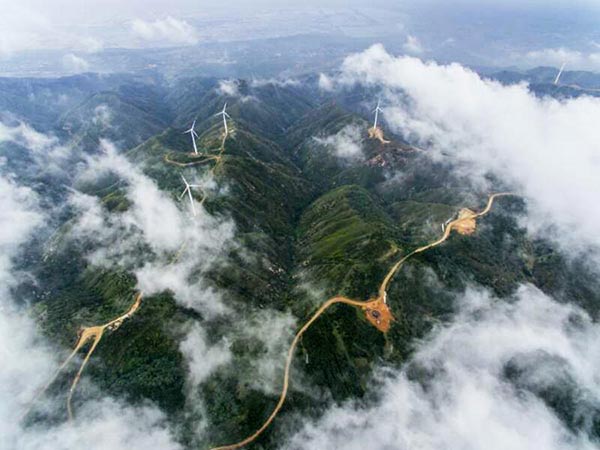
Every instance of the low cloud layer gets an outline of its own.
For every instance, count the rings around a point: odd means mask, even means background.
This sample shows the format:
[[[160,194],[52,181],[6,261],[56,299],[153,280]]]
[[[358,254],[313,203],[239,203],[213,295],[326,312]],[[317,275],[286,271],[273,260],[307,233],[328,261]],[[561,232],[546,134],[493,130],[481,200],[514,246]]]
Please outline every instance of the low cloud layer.
[[[512,302],[494,298],[484,291],[468,290],[460,301],[460,311],[452,322],[435,330],[419,347],[405,370],[398,373],[382,370],[376,392],[380,400],[373,405],[356,400],[331,409],[317,422],[308,423],[282,447],[288,449],[339,448],[350,449],[484,449],[596,449],[597,445],[589,436],[592,418],[600,406],[600,387],[596,375],[600,369],[597,356],[600,349],[600,328],[582,311],[570,306],[558,304],[532,286],[521,286]],[[571,384],[578,386],[571,394],[578,407],[573,410],[579,425],[573,432],[544,401],[538,393],[545,389],[564,389]],[[416,372],[421,374],[422,382],[413,379]]]
[[[0,179],[0,343],[0,428],[0,448],[6,449],[41,450],[52,450],[56,449],[73,450],[84,448],[95,450],[110,448],[114,450],[156,448],[175,450],[180,448],[165,423],[165,416],[153,406],[131,407],[111,398],[85,403],[80,409],[74,422],[51,425],[38,424],[27,426],[20,420],[35,395],[57,367],[57,353],[38,333],[36,324],[29,314],[26,299],[13,299],[10,289],[19,283],[18,274],[13,266],[13,260],[35,232],[41,228],[46,217],[39,204],[39,196],[27,187],[21,186],[9,175],[1,174]],[[54,408],[57,404],[54,400],[46,401],[46,408]],[[64,398],[55,400],[64,406]]]
[[[586,313],[571,305],[560,304],[534,287],[525,284],[511,298],[497,299],[485,290],[471,288],[458,299],[458,313],[449,324],[437,327],[424,342],[416,343],[414,356],[400,370],[381,368],[371,391],[371,401],[356,400],[330,408],[322,418],[307,424],[281,447],[288,449],[333,448],[418,449],[597,449],[593,426],[600,407],[600,385],[597,381],[600,328]],[[600,170],[600,132],[595,121],[600,115],[600,100],[586,97],[562,100],[535,97],[525,84],[506,86],[483,78],[458,64],[441,65],[411,57],[394,57],[378,45],[345,59],[339,77],[328,79],[328,89],[358,84],[381,90],[386,102],[386,125],[427,149],[431,158],[448,163],[480,189],[490,189],[488,175],[493,175],[528,198],[527,224],[532,231],[554,239],[567,251],[586,252],[600,249],[600,215],[593,208],[600,193]],[[553,409],[547,399],[553,395],[560,395],[559,409]]]
[[[527,197],[530,205],[529,224],[531,230],[555,227],[555,236],[566,248],[584,251],[589,246],[600,249],[600,212],[592,207],[600,195],[600,128],[596,125],[600,113],[600,99],[587,97],[561,100],[550,98],[538,98],[530,92],[525,84],[506,86],[483,78],[459,64],[441,65],[411,57],[393,57],[382,46],[376,45],[361,53],[348,57],[343,64],[338,86],[358,83],[382,89],[386,98],[386,121],[394,131],[427,148],[432,156],[453,165],[480,187],[486,188],[485,175],[493,174]]]
[[[186,198],[177,204],[172,197],[159,189],[155,182],[147,177],[108,142],[103,140],[101,156],[88,158],[87,167],[79,178],[79,183],[94,182],[101,177],[113,174],[127,184],[125,196],[130,205],[127,211],[113,215],[105,210],[96,197],[76,192],[72,194],[70,201],[78,216],[72,230],[72,237],[83,242],[94,242],[98,246],[87,256],[91,264],[102,266],[119,266],[133,271],[137,276],[138,288],[149,295],[169,290],[174,293],[175,300],[206,315],[221,314],[227,310],[218,293],[205,284],[203,275],[222,255],[233,237],[233,222],[219,220],[210,215],[194,200],[198,216],[193,216],[189,210],[190,205]],[[194,183],[210,188],[210,180],[189,180]]]

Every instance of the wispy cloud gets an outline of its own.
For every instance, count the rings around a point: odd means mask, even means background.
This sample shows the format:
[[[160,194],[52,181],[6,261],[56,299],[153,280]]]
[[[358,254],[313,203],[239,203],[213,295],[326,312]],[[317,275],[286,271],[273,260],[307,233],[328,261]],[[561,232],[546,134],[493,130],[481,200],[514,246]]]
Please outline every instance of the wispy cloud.
[[[4,142],[10,142],[18,145],[24,149],[31,156],[35,163],[35,166],[30,168],[30,172],[37,175],[45,173],[56,175],[67,175],[65,164],[74,153],[74,149],[59,142],[59,140],[54,136],[39,132],[24,122],[19,122],[13,125],[8,125],[0,121],[0,144]],[[21,155],[13,155],[18,159]]]
[[[332,79],[322,72],[320,75],[319,73],[318,84],[319,88],[324,91],[332,91],[334,88],[334,83]]]
[[[283,375],[283,366],[288,349],[296,329],[296,319],[290,314],[268,309],[249,314],[241,320],[244,325],[233,333],[236,338],[259,340],[263,345],[261,353],[250,361],[248,371],[243,375],[252,387],[273,396],[279,392]]]
[[[86,168],[79,177],[79,183],[91,182],[109,174],[116,175],[127,184],[125,195],[130,204],[129,209],[121,214],[109,214],[95,197],[75,192],[70,196],[70,202],[79,215],[72,228],[72,235],[75,239],[96,244],[95,248],[88,256],[90,262],[95,265],[121,266],[135,272],[138,282],[138,287],[148,295],[169,290],[174,293],[175,299],[185,306],[197,309],[204,314],[219,314],[226,311],[225,305],[220,301],[220,295],[206,283],[202,273],[215,264],[232,241],[234,228],[232,222],[219,220],[205,212],[200,204],[196,202],[197,217],[190,215],[188,202],[176,203],[172,197],[159,189],[157,185],[117,151],[111,143],[102,141],[102,152],[99,156],[88,158]],[[194,180],[210,189],[210,180]]]
[[[215,345],[209,345],[206,331],[198,324],[194,324],[180,345],[180,350],[187,360],[189,372],[189,378],[192,385],[197,386],[203,382],[215,371],[220,367],[230,362],[232,357],[227,340],[222,340]]]
[[[22,306],[25,299],[13,300],[10,289],[17,283],[12,262],[34,231],[40,228],[46,218],[39,203],[39,197],[29,188],[20,186],[3,174],[0,178],[0,342],[0,440],[0,447],[5,449],[46,450],[61,448],[67,450],[86,448],[97,450],[109,447],[117,450],[133,448],[141,449],[153,446],[170,450],[180,449],[165,423],[164,415],[153,406],[131,407],[111,398],[85,403],[73,423],[24,425],[20,418],[37,392],[57,366],[57,353],[38,332],[38,327],[29,314],[29,309]],[[51,398],[46,407],[53,408],[57,405]],[[60,406],[65,403],[61,397]]]
[[[355,124],[345,125],[337,134],[324,137],[315,137],[314,140],[321,145],[330,146],[333,150],[334,155],[345,160],[355,160],[353,161],[364,159],[364,156],[362,144],[363,139],[361,130],[359,126]]]
[[[406,40],[402,47],[405,52],[410,54],[417,55],[423,53],[424,49],[419,39],[415,36],[411,35],[407,35]]]

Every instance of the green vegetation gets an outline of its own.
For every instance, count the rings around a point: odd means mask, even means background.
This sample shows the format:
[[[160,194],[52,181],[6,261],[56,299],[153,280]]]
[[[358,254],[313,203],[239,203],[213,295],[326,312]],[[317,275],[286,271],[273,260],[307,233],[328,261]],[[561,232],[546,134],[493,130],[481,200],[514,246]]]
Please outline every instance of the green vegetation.
[[[134,129],[141,133],[132,140],[122,140],[126,156],[175,199],[182,190],[180,174],[193,181],[212,172],[220,193],[208,192],[204,207],[212,214],[235,221],[237,243],[206,276],[212,286],[216,286],[242,319],[264,308],[294,314],[300,324],[328,297],[339,293],[363,301],[374,295],[390,266],[409,251],[440,236],[442,223],[464,206],[479,209],[485,198],[484,193],[467,192],[464,180],[456,179],[450,172],[397,140],[385,146],[364,137],[362,161],[342,161],[313,137],[333,135],[350,123],[366,129],[366,121],[332,104],[318,106],[318,98],[305,99],[301,88],[239,84],[241,94],[255,99],[228,98],[215,92],[216,80],[193,79],[180,83],[167,93],[155,86],[146,91],[137,84],[117,83],[109,94],[100,90],[62,112],[62,123],[70,123],[81,140],[95,140],[105,133],[84,120],[98,105],[109,104],[119,122],[115,139]],[[524,209],[520,199],[504,199],[481,221],[474,236],[453,235],[448,242],[409,261],[391,282],[387,297],[396,321],[386,337],[370,326],[359,309],[339,304],[323,315],[303,337],[292,378],[321,390],[336,401],[364,395],[376,364],[400,365],[410,354],[415,341],[454,312],[454,299],[467,285],[481,285],[500,295],[510,295],[519,283],[530,282],[558,297],[579,303],[597,319],[600,288],[583,263],[565,260],[548,242],[530,241],[514,217]],[[205,404],[211,443],[231,442],[254,431],[271,411],[277,396],[265,394],[252,385],[252,361],[267,351],[259,340],[235,334],[226,318],[207,322],[201,315],[177,305],[169,292],[144,299],[138,314],[104,337],[85,374],[104,391],[137,402],[149,400],[159,405],[177,425],[182,441],[189,447],[207,444],[195,442],[192,429],[199,418],[186,397],[186,366],[178,347],[187,326],[200,320],[215,341],[224,335],[235,335],[231,343],[233,362],[215,373],[198,388]],[[47,245],[49,249],[36,269],[38,299],[33,308],[46,335],[66,352],[74,343],[79,326],[104,323],[127,310],[134,293],[135,281],[131,273],[90,266],[83,256],[88,249],[63,239],[70,226],[67,221]],[[223,132],[220,120],[211,117],[226,99],[233,120],[221,159],[182,167],[165,160],[186,164],[198,161],[182,128],[198,116],[198,148],[204,153],[219,156]],[[81,188],[99,197],[105,210],[116,215],[130,207],[121,183],[108,177],[95,185]],[[302,413],[317,416],[325,403],[293,389],[282,414]],[[265,448],[274,448],[280,421],[257,442]],[[74,405],[95,394],[80,388]],[[64,392],[70,371],[57,382],[56,392]]]

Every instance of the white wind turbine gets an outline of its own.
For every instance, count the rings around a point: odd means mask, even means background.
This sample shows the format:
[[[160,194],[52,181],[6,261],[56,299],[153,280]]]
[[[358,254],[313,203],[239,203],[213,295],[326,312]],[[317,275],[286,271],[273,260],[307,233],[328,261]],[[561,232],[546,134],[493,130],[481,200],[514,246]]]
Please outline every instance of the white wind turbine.
[[[226,111],[226,109],[227,103],[225,103],[222,111],[214,115],[217,116],[222,115],[223,119],[223,122],[225,131],[225,135],[229,134],[228,133],[228,130],[226,118],[228,117],[231,118],[231,117]]]
[[[185,185],[185,189],[184,190],[180,196],[180,200],[187,193],[189,198],[193,215],[196,216],[196,212],[194,204],[194,201],[191,192],[191,188],[198,187],[198,188],[202,186],[199,185],[189,184],[183,175],[181,175],[181,177]]]
[[[183,134],[188,133],[191,135],[194,151],[196,155],[198,154],[197,145],[195,139],[200,136],[195,132],[195,126],[196,120],[194,120],[190,129],[186,130]]]
[[[566,65],[566,62],[563,62],[562,66],[561,66],[559,71],[554,81],[554,85],[557,85],[559,81],[564,69]]]
[[[375,113],[374,123],[373,128],[377,128],[378,117],[378,113],[383,111],[382,110],[380,107],[380,99],[378,99],[377,105],[374,111]]]

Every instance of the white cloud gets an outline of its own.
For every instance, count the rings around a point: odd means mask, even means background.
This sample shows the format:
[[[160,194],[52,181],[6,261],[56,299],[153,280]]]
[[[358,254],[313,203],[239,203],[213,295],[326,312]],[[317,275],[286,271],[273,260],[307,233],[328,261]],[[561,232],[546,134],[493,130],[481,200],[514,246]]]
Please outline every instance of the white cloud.
[[[253,101],[258,101],[257,97],[250,95],[244,95],[240,92],[240,88],[239,81],[234,79],[228,79],[226,80],[220,80],[216,90],[218,94],[231,97],[235,97],[239,98],[242,102]]]
[[[270,309],[264,309],[242,319],[243,325],[234,331],[234,335],[238,338],[251,339],[257,339],[262,342],[263,346],[261,354],[250,362],[251,369],[247,371],[244,375],[249,381],[252,387],[270,395],[275,395],[280,392],[283,375],[284,364],[289,346],[296,330],[296,319],[289,313],[285,313]]]
[[[599,368],[600,327],[583,312],[571,306],[558,304],[533,287],[524,285],[518,291],[514,302],[495,299],[485,292],[470,290],[464,295],[459,313],[451,323],[434,331],[425,342],[421,343],[409,364],[409,368],[420,369],[422,382],[409,378],[407,369],[399,373],[382,369],[376,387],[379,399],[374,405],[356,400],[333,407],[317,422],[310,421],[282,447],[289,449],[342,448],[350,450],[367,448],[376,449],[417,448],[423,450],[446,449],[496,449],[527,450],[532,448],[557,449],[596,449],[598,444],[587,436],[591,429],[591,415],[600,405],[600,385],[597,378]],[[573,380],[578,387],[574,392],[579,409],[571,412],[583,419],[583,429],[576,433],[572,432],[536,393],[545,388],[562,389]],[[512,381],[507,375],[508,368],[517,368]]]
[[[530,51],[523,55],[514,55],[514,59],[518,62],[528,66],[550,66],[559,67],[566,62],[568,69],[577,70],[600,70],[600,52],[593,52],[587,53],[562,47],[557,48],[545,48],[540,50]]]
[[[5,142],[13,142],[29,150],[35,162],[35,167],[32,167],[32,172],[40,173],[61,174],[66,174],[64,164],[71,156],[74,149],[60,144],[57,138],[37,131],[26,123],[20,122],[16,125],[12,126],[0,122],[0,143]]]
[[[83,448],[91,450],[103,450],[109,448],[116,450],[158,448],[166,450],[182,450],[182,446],[175,441],[171,432],[167,426],[164,415],[156,408],[147,406],[139,407],[126,406],[114,399],[106,398],[99,401],[87,402],[79,411],[73,423],[64,422],[50,428],[25,430],[15,440],[11,441],[12,445],[4,448],[18,448],[24,450],[77,450]]]
[[[343,84],[356,82],[384,87],[387,94],[386,120],[394,130],[430,148],[430,154],[454,165],[481,187],[486,187],[483,175],[493,173],[527,197],[530,211],[528,224],[532,230],[547,230],[550,225],[558,227],[560,239],[566,249],[588,250],[590,246],[600,249],[600,212],[592,207],[600,196],[600,129],[595,118],[600,117],[600,99],[585,97],[563,100],[535,97],[524,84],[508,86],[481,78],[475,73],[457,64],[440,65],[410,57],[395,57],[387,53],[382,46],[376,45],[362,53],[352,55],[345,60],[339,81]]]
[[[138,282],[138,288],[149,295],[167,290],[172,291],[176,300],[187,307],[195,308],[207,316],[226,313],[228,309],[221,300],[220,294],[206,284],[203,274],[220,260],[224,251],[232,244],[234,229],[233,222],[219,220],[209,214],[196,202],[197,217],[191,215],[187,198],[177,204],[170,195],[160,190],[153,180],[147,177],[127,159],[118,153],[112,144],[102,140],[102,155],[88,159],[86,168],[79,177],[79,182],[89,182],[108,174],[114,174],[127,183],[125,196],[130,203],[129,210],[119,214],[110,214],[103,209],[97,198],[76,192],[72,194],[69,201],[79,216],[72,228],[72,238],[95,243],[97,247],[87,256],[92,264],[107,266],[119,265],[135,272]],[[189,181],[202,185],[205,191],[214,188],[211,178]],[[144,251],[144,245],[150,252]]]
[[[111,109],[106,104],[102,104],[94,107],[94,114],[92,118],[92,123],[100,126],[103,128],[107,128],[111,125],[111,121],[113,116]]]
[[[328,91],[332,91],[334,88],[334,83],[332,79],[326,75],[322,73],[320,73],[318,81],[318,85],[321,90]]]
[[[232,96],[234,97],[239,95],[239,86],[237,80],[220,80],[217,89],[218,93],[222,95]]]
[[[262,87],[268,85],[273,85],[279,87],[299,86],[300,82],[296,79],[292,78],[253,78],[250,83],[252,87]]]
[[[39,208],[37,195],[28,188],[18,186],[10,179],[0,175],[0,343],[0,421],[0,448],[12,448],[8,444],[18,438],[20,427],[18,423],[19,411],[23,411],[27,402],[33,397],[36,389],[44,382],[45,374],[50,372],[54,365],[53,359],[43,345],[36,345],[35,323],[16,305],[11,297],[11,288],[17,284],[13,270],[13,258],[18,254],[20,246],[25,243],[35,229],[41,225],[44,217]]]
[[[411,35],[407,35],[406,41],[403,45],[403,49],[406,53],[413,54],[420,54],[424,52],[424,49],[419,39],[415,36]]]
[[[43,224],[45,216],[40,207],[38,196],[28,188],[19,186],[9,178],[0,175],[0,343],[0,445],[2,449],[45,450],[55,449],[74,450],[84,448],[95,450],[110,448],[117,450],[133,448],[142,449],[154,446],[168,450],[175,450],[181,448],[174,440],[165,422],[163,414],[151,406],[129,407],[109,398],[86,403],[79,409],[74,422],[70,423],[23,425],[21,418],[35,394],[49,378],[57,366],[57,352],[48,345],[38,333],[36,323],[30,318],[27,308],[19,307],[11,296],[10,290],[16,283],[12,261],[35,230]],[[61,396],[60,405],[64,405],[64,400]]]
[[[154,42],[161,44],[179,44],[192,45],[197,44],[199,40],[197,32],[194,27],[184,20],[179,20],[167,15],[166,18],[153,21],[147,21],[140,19],[133,20],[131,24],[131,29],[134,35],[142,40]]]
[[[22,122],[14,126],[6,125],[0,121],[0,142],[8,141],[17,143],[36,152],[46,151],[51,147],[57,144],[57,139],[39,132]]]
[[[192,385],[197,386],[206,380],[211,374],[224,365],[228,364],[231,360],[231,353],[227,342],[223,340],[214,345],[210,345],[207,341],[206,331],[198,324],[194,324],[180,345],[180,349],[182,353],[186,358],[189,371],[189,378]]]
[[[89,63],[83,58],[71,53],[69,53],[63,57],[63,65],[65,69],[69,72],[74,73],[79,73],[88,71],[90,67]]]
[[[349,160],[359,160],[364,158],[364,155],[362,147],[362,133],[360,127],[355,124],[347,125],[334,135],[323,137],[315,137],[314,140],[320,144],[330,146],[333,148],[334,153],[337,157]]]
[[[282,447],[292,449],[319,447],[357,449],[365,448],[474,449],[585,449],[598,448],[592,437],[592,422],[600,405],[600,384],[597,378],[600,347],[600,326],[577,307],[559,304],[532,286],[521,286],[513,298],[499,300],[484,291],[469,289],[460,303],[459,312],[447,326],[440,326],[424,341],[417,344],[415,354],[402,370],[382,369],[373,384],[378,400],[374,403],[356,400],[329,409],[323,418],[308,423]],[[488,186],[483,175],[494,174],[528,196],[529,227],[556,225],[561,234],[553,235],[563,247],[585,251],[591,246],[599,247],[600,214],[591,207],[599,196],[600,134],[594,119],[600,116],[600,101],[593,98],[561,100],[535,97],[525,85],[506,86],[487,80],[457,64],[440,65],[410,57],[392,57],[379,45],[345,59],[338,82],[341,86],[358,83],[381,88],[386,95],[386,120],[393,129],[428,147],[432,157],[452,164],[461,174],[467,174],[479,188]],[[574,432],[559,414],[545,403],[541,393],[549,390],[571,398],[573,404],[564,405],[575,418],[578,429]]]
[[[9,296],[9,291],[13,283],[11,270],[12,264],[12,259],[34,229],[42,223],[43,216],[39,210],[37,195],[30,189],[16,185],[14,181],[4,176],[0,176],[0,301]]]

